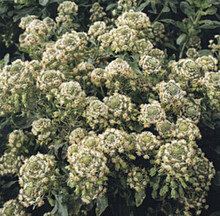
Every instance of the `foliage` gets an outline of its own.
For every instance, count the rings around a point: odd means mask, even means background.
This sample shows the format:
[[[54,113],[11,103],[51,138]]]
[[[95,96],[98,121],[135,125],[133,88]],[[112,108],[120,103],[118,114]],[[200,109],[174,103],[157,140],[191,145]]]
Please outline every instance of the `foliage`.
[[[2,135],[0,147],[0,184],[3,190],[0,191],[0,214],[5,216],[10,215],[67,215],[71,216],[84,215],[197,215],[218,214],[218,209],[213,200],[219,192],[219,165],[220,148],[217,140],[210,139],[219,128],[220,94],[220,38],[217,34],[220,27],[220,2],[212,0],[180,1],[172,0],[160,1],[148,0],[90,1],[34,0],[18,1],[0,1],[0,18],[1,22],[0,39],[2,48],[0,66],[0,131]],[[9,195],[10,190],[14,192]]]

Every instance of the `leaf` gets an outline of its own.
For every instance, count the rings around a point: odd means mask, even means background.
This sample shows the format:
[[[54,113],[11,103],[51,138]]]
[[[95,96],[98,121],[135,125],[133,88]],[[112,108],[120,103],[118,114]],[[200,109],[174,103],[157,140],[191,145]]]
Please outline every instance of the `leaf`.
[[[187,35],[184,33],[183,33],[177,38],[176,42],[178,45],[182,45],[186,40]]]
[[[138,192],[135,192],[135,199],[136,207],[139,207],[143,202],[146,196],[145,189],[142,190]]]
[[[193,16],[194,14],[194,12],[192,8],[189,4],[189,3],[185,1],[181,1],[180,6],[181,11],[189,17]]]
[[[160,194],[161,197],[165,196],[169,190],[168,186],[166,185],[164,185],[160,190],[159,194]]]
[[[48,4],[49,0],[39,0],[39,4],[43,6],[46,6]]]
[[[117,5],[117,3],[111,3],[113,4],[109,4],[106,8],[106,12],[107,11],[114,9]]]
[[[177,48],[172,44],[167,42],[165,43],[164,44],[165,48],[166,47],[174,50],[177,51]]]
[[[55,195],[56,200],[54,208],[55,210],[54,214],[56,211],[57,210],[59,216],[68,216],[68,214],[67,205],[63,203],[63,199],[62,201],[63,197],[60,195]]]
[[[142,11],[149,5],[150,1],[151,0],[147,0],[139,6],[136,10],[136,12],[138,12]]]
[[[101,215],[105,210],[108,206],[108,200],[107,196],[103,196],[97,199],[96,213],[96,216],[101,216]]]
[[[212,55],[212,52],[208,49],[201,49],[203,50],[199,50],[198,52],[200,56],[203,56]]]
[[[217,12],[217,8],[213,6],[207,9],[207,10],[203,12],[203,15],[213,15]]]
[[[220,214],[220,210],[218,211],[213,212],[210,216],[219,216]]]
[[[172,187],[171,194],[171,198],[172,198],[176,199],[177,197],[177,193],[175,189],[173,188]]]
[[[220,22],[218,21],[204,20],[202,20],[198,23],[202,24],[200,27],[200,28],[205,29],[212,29],[219,28],[220,26]]]

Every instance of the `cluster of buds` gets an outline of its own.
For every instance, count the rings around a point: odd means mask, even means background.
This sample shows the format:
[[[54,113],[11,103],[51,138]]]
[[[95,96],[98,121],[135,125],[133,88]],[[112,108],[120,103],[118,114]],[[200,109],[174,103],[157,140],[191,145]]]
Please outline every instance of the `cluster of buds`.
[[[73,76],[75,80],[79,82],[84,90],[86,90],[89,86],[90,88],[91,82],[91,75],[92,71],[96,68],[91,63],[87,62],[82,62],[76,66],[70,74],[70,76]]]
[[[0,101],[1,115],[5,115],[9,113],[16,113],[29,110],[32,103],[34,99],[34,94],[36,93],[35,80],[35,66],[34,68],[35,61],[29,62],[24,62],[20,60],[15,60],[11,64],[4,67],[0,72]]]
[[[105,81],[105,73],[106,73],[104,69],[100,68],[96,68],[92,71],[91,76],[91,81],[94,85],[98,87],[102,87],[104,85]]]
[[[210,40],[209,43],[209,48],[211,49],[212,53],[217,55],[217,56],[220,61],[220,35],[215,35],[215,40],[216,38],[217,43],[214,42],[214,40]]]
[[[15,154],[10,152],[10,153],[5,152],[0,158],[0,176],[7,175],[18,175],[20,167],[21,167],[25,159],[23,155],[19,156],[15,155]]]
[[[3,216],[13,216],[11,215],[18,216],[30,216],[30,214],[25,212],[25,210],[23,206],[17,201],[19,200],[11,199],[4,203],[2,208],[0,208],[0,215]]]
[[[178,83],[173,80],[171,80],[167,82],[162,81],[158,86],[159,90],[159,97],[162,105],[168,110],[171,108],[176,109],[182,105],[182,101],[184,97],[186,94],[186,92],[182,90],[182,89],[179,83]]]
[[[86,94],[85,93],[82,89],[79,83],[75,81],[72,81],[68,82],[64,82],[60,85],[59,90],[56,94],[56,99],[60,105],[66,108],[66,110],[71,110],[75,113],[83,108],[85,105]]]
[[[116,26],[118,27],[127,25],[128,27],[132,29],[137,30],[138,34],[139,37],[142,38],[146,36],[151,29],[151,23],[148,17],[145,13],[139,12],[135,12],[132,10],[128,11],[130,12],[124,12],[121,16],[120,15],[116,21]]]
[[[127,91],[125,90],[131,88],[132,84],[131,80],[133,80],[136,76],[135,72],[134,71],[127,62],[119,58],[117,58],[109,63],[106,67],[105,70],[104,77],[106,81],[105,84],[108,89],[114,91],[114,92],[123,91]]]
[[[125,12],[123,11],[130,11],[132,9],[136,9],[137,5],[137,0],[118,0],[117,3],[117,10]]]
[[[135,158],[134,154],[135,152],[135,147],[129,134],[124,131],[112,128],[107,128],[103,133],[99,135],[99,136],[101,140],[100,145],[97,147],[108,156],[113,163],[118,161],[116,158],[121,155],[126,155],[126,157],[132,160],[136,159]],[[121,164],[122,169],[124,165],[125,164]]]
[[[153,155],[155,150],[156,150],[160,147],[161,143],[156,137],[155,135],[148,131],[146,131],[139,134],[136,134],[134,142],[135,142],[136,153],[138,156],[142,156],[143,158],[147,160],[148,159]]]
[[[46,51],[43,53],[42,60],[42,64],[45,69],[53,69],[62,71],[66,69],[66,70],[70,70],[73,69],[80,59],[81,61],[84,57],[86,52],[86,46],[88,42],[87,38],[87,34],[83,32],[77,32],[73,30],[70,32],[68,32],[62,35],[60,39],[59,39],[54,43],[46,47]]]
[[[70,144],[72,145],[76,144],[74,145],[78,145],[84,138],[87,134],[87,131],[85,129],[81,128],[77,128],[71,132],[68,139]]]
[[[165,139],[170,138],[175,136],[174,131],[175,127],[174,123],[170,122],[170,121],[166,119],[164,120],[158,121],[156,124],[156,129],[159,134],[161,138]]]
[[[155,41],[158,42],[164,39],[165,37],[165,27],[163,23],[157,21],[155,22],[154,22],[152,26],[153,34],[155,38]]]
[[[39,145],[48,145],[54,138],[56,134],[56,128],[52,120],[47,118],[41,118],[33,122],[32,125],[32,130],[31,130],[34,135],[37,136],[36,140]]]
[[[28,207],[34,205],[41,207],[44,203],[44,197],[54,190],[56,190],[58,186],[57,180],[58,174],[59,176],[59,171],[56,167],[55,157],[52,155],[38,153],[37,155],[33,155],[29,158],[25,160],[24,164],[21,167],[19,173],[19,183],[21,188],[18,197],[19,201],[24,207]]]
[[[145,194],[145,189],[150,180],[149,179],[148,173],[147,173],[146,169],[134,166],[130,169],[130,170],[127,175],[127,183],[130,188],[135,190],[138,194],[139,193],[143,191],[144,191]]]
[[[98,37],[98,42],[99,40],[101,44],[100,49],[102,51],[108,48],[110,48],[113,52],[117,53],[124,52],[138,51],[137,50],[135,42],[138,38],[137,31],[133,29],[129,28],[129,26],[125,25],[121,26],[117,27],[119,28],[114,28],[110,30],[110,32],[104,34]]]
[[[166,118],[165,112],[162,108],[159,102],[157,101],[153,101],[152,103],[148,104],[143,104],[140,106],[141,110],[141,113],[138,119],[139,119],[139,121],[143,123],[145,128],[147,128]]]
[[[177,62],[170,62],[170,65],[172,73],[170,74],[170,78],[175,80],[179,82],[181,86],[182,87],[187,90],[189,90],[190,87],[193,90],[198,88],[201,84],[201,80],[203,73],[199,66],[193,59],[187,58],[185,59],[181,59]]]
[[[42,21],[33,16],[28,16],[23,18],[22,17],[20,27],[26,30],[25,31],[24,33],[20,35],[19,40],[20,44],[20,48],[25,52],[30,53],[28,54],[34,58],[42,57],[41,56],[44,51],[46,46],[46,42],[48,42],[54,33],[56,25],[54,21],[50,18],[48,17],[42,20]]]
[[[128,122],[133,121],[136,119],[135,110],[134,104],[132,103],[130,98],[124,95],[118,94],[119,93],[114,93],[114,95],[107,97],[106,97],[103,99],[104,103],[108,106],[109,110],[109,120],[111,125],[121,125],[124,123],[130,123]]]
[[[58,15],[56,18],[57,26],[57,30],[58,34],[62,34],[69,31],[71,29],[73,30],[77,28],[78,26],[75,22],[76,17],[78,12],[78,5],[75,4],[77,3],[70,1],[65,1],[60,4],[59,5],[57,9],[58,11]]]
[[[93,23],[97,21],[103,21],[106,17],[106,13],[104,12],[104,8],[97,2],[95,2],[92,6],[91,10],[90,8],[90,12],[91,14],[89,19],[93,22]]]
[[[105,32],[106,34],[106,23],[103,21],[96,21],[98,22],[94,22],[90,27],[88,31],[88,35],[91,36],[92,39],[97,39],[99,36],[104,34]]]
[[[217,72],[207,72],[204,77],[203,80],[204,85],[205,83],[207,97],[208,97],[210,105],[212,106],[213,110],[220,111],[220,105],[219,101],[220,97],[220,70]]]
[[[200,99],[188,100],[190,99],[186,100],[188,99],[184,100],[180,111],[180,117],[182,118],[186,118],[191,119],[194,123],[198,124],[201,116],[201,104],[200,106],[201,101]]]
[[[37,81],[36,85],[41,91],[47,93],[49,98],[49,93],[53,93],[56,90],[53,90],[59,88],[59,87],[65,79],[65,77],[63,73],[59,71],[55,70],[42,70],[37,77]]]
[[[103,129],[107,127],[108,126],[109,114],[108,106],[104,104],[104,103],[97,99],[90,101],[88,106],[87,106],[83,116],[85,117],[88,124],[93,130],[96,129]]]
[[[195,140],[196,139],[200,139],[201,137],[200,131],[196,124],[190,119],[188,119],[178,118],[175,127],[175,136],[179,139],[185,139],[191,141]]]
[[[200,65],[199,66],[204,72],[215,71],[218,69],[217,64],[218,64],[218,60],[212,56],[210,54],[209,56],[205,56],[199,57],[195,60],[196,64]]]
[[[42,215],[44,216],[58,216],[58,214],[57,213],[47,212]]]
[[[18,155],[25,154],[29,153],[29,149],[28,142],[29,141],[28,137],[24,131],[22,130],[13,130],[9,135],[7,146],[7,150],[14,154]]]
[[[83,203],[88,204],[92,201],[103,195],[106,191],[106,186],[108,178],[107,176],[109,172],[109,170],[106,164],[107,163],[107,159],[102,152],[98,151],[93,148],[85,147],[86,146],[71,145],[68,149],[67,157],[69,164],[67,168],[69,171],[69,177],[67,183],[69,187],[74,188],[75,195],[80,197]]]

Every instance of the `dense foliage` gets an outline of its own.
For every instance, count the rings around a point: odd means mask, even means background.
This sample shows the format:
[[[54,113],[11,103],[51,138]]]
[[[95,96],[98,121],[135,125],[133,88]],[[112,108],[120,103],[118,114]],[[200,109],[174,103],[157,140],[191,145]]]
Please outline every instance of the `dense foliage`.
[[[1,48],[0,57],[0,128],[1,132],[0,157],[0,215],[9,216],[40,215],[44,216],[119,215],[171,215],[175,216],[206,215],[217,216],[220,211],[215,199],[220,193],[220,169],[219,165],[220,153],[219,139],[216,135],[220,127],[219,115],[220,107],[220,2],[212,0],[181,1],[171,0],[162,1],[146,0],[90,1],[36,0],[0,1],[0,44]]]

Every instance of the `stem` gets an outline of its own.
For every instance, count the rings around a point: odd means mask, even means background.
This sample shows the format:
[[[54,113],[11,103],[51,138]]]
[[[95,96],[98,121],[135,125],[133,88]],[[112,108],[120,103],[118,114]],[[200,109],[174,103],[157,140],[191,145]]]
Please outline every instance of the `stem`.
[[[159,19],[162,14],[165,7],[167,6],[167,0],[166,1],[166,2],[165,2],[163,7],[159,14],[158,15],[155,19],[154,22],[155,22]]]

